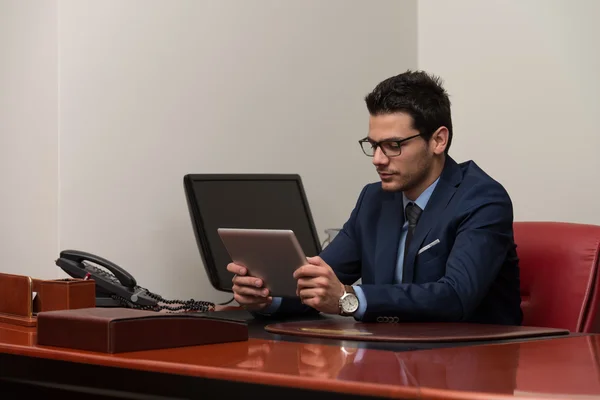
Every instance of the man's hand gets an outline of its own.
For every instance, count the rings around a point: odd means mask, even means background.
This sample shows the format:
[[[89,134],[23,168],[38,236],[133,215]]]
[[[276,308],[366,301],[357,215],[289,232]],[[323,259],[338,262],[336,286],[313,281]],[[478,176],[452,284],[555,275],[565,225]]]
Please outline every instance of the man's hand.
[[[321,312],[331,314],[339,314],[339,300],[344,293],[344,286],[338,279],[331,267],[327,264],[319,257],[306,258],[309,263],[297,269],[294,273],[294,278],[298,280],[297,287],[297,294],[301,299],[303,304],[307,305]]]
[[[244,267],[230,262],[227,267],[228,271],[237,275],[232,279],[233,285],[232,289],[234,294],[234,299],[243,307],[252,311],[258,311],[263,309],[272,303],[272,297],[270,297],[268,289],[263,288],[263,281],[258,278],[247,276],[247,269]]]

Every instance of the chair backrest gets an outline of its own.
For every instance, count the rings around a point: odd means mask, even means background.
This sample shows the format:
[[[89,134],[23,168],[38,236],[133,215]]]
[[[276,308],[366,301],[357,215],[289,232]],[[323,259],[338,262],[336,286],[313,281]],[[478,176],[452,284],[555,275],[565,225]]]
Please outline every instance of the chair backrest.
[[[598,272],[600,249],[600,226],[582,224],[551,222],[514,222],[515,240],[520,261],[521,281],[521,306],[524,314],[523,325],[562,328],[575,332],[600,332],[600,321]]]

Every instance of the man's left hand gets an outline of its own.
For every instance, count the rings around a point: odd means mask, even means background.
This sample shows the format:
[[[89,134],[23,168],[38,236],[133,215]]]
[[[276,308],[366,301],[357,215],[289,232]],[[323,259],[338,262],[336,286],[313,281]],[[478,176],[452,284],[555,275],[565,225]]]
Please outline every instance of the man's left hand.
[[[303,266],[297,269],[294,273],[294,278],[297,279],[297,294],[301,299],[302,303],[324,313],[335,314],[339,314],[339,300],[344,293],[344,286],[339,280],[330,266],[319,257],[307,258],[309,264]]]

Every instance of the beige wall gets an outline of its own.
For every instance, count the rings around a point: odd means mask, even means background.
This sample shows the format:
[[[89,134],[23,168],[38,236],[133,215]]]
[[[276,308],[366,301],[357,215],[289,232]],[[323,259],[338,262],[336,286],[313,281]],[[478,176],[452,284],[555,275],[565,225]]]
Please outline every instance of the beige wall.
[[[58,101],[57,3],[52,1],[40,2],[25,0],[0,0],[0,180],[1,184],[0,205],[0,272],[13,273],[34,273],[40,277],[51,278],[57,276],[53,261],[57,254],[58,246],[57,214],[58,194]]]
[[[209,287],[192,232],[182,186],[183,174],[205,172],[288,172],[302,175],[318,231],[340,226],[348,216],[364,183],[377,179],[369,159],[363,155],[356,141],[366,135],[367,115],[362,98],[381,79],[416,66],[416,1],[382,1],[372,2],[339,0],[247,1],[97,1],[69,0],[47,3],[58,5],[58,15],[48,14],[46,23],[54,25],[54,31],[46,32],[54,41],[53,57],[60,60],[60,147],[45,147],[44,157],[54,157],[54,163],[42,173],[56,173],[59,158],[60,186],[53,181],[42,195],[55,201],[39,213],[58,222],[59,237],[37,233],[53,250],[40,257],[48,263],[22,266],[23,271],[37,275],[52,267],[59,249],[75,248],[98,253],[120,264],[134,274],[140,284],[168,297],[197,298],[221,301],[230,297]],[[35,221],[30,220],[19,230],[18,245],[27,247],[27,235]],[[10,179],[22,179],[18,161],[9,157]],[[19,37],[4,37],[15,48],[24,46]],[[29,20],[22,20],[21,32],[27,32]],[[48,72],[44,62],[30,66]],[[53,114],[56,102],[44,111]],[[56,207],[57,190],[61,203]],[[41,39],[35,46],[45,47]]]
[[[597,42],[600,34],[597,18],[600,13],[600,2],[593,0],[490,0],[486,1],[472,0],[418,0],[418,49],[419,67],[437,73],[443,77],[452,96],[454,123],[456,133],[451,155],[460,160],[472,159],[505,185],[513,199],[516,220],[552,220],[600,224],[600,132],[597,121],[600,104],[600,48]]]

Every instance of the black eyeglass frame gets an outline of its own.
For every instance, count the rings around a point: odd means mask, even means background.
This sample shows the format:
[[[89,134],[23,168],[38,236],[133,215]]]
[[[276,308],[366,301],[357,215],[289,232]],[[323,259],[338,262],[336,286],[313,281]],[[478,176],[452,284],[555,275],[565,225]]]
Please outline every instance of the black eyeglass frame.
[[[378,147],[380,147],[385,156],[389,158],[392,157],[398,157],[401,153],[401,144],[407,141],[422,135],[420,133],[418,134],[401,139],[388,139],[377,142],[373,141],[368,138],[364,138],[359,140],[358,142],[364,154],[369,157],[374,157],[375,154]],[[381,143],[395,143],[398,147],[398,154],[394,154],[390,155],[386,153],[385,147],[381,147]],[[373,154],[368,154],[363,145],[363,143],[368,143],[373,149]]]

